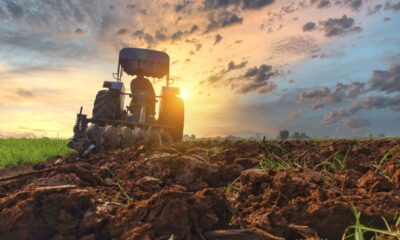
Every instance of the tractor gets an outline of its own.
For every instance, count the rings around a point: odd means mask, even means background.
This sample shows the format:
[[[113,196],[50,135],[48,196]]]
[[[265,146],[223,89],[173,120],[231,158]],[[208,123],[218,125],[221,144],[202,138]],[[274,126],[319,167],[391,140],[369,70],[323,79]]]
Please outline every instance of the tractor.
[[[117,73],[113,74],[115,81],[104,81],[102,90],[98,91],[93,106],[92,118],[88,118],[86,114],[82,114],[82,106],[77,116],[73,130],[74,134],[68,146],[74,149],[81,155],[85,156],[91,153],[100,151],[104,148],[126,147],[141,143],[147,143],[157,145],[181,141],[183,137],[184,119],[184,103],[180,95],[180,88],[170,86],[174,83],[169,79],[169,66],[170,60],[168,54],[154,50],[135,48],[123,48],[119,53]],[[162,87],[160,96],[156,95],[152,84],[146,77],[159,78],[166,78],[166,85]],[[130,82],[130,92],[126,92],[122,78],[124,73],[130,76],[137,76]],[[126,95],[131,100],[125,107],[125,99]],[[160,107],[156,116],[156,102]]]

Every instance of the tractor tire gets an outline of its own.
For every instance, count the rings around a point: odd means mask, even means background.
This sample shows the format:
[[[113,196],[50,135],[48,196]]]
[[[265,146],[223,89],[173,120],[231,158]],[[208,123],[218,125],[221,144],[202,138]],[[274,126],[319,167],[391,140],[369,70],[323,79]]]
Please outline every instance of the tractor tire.
[[[115,92],[111,92],[107,90],[102,90],[97,93],[94,103],[93,111],[92,114],[93,118],[97,119],[118,120],[119,120],[120,117],[122,113],[121,112],[120,105],[121,107],[120,101],[120,97],[119,93]],[[100,123],[98,124],[101,128],[102,127],[106,125],[105,123]]]

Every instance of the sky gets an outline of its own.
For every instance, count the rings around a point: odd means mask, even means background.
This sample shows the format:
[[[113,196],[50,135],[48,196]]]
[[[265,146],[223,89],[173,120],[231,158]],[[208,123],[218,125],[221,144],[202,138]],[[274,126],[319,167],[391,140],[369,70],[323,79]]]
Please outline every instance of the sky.
[[[112,73],[116,72],[119,50],[125,47],[149,48],[167,52],[171,60],[171,77],[185,95],[185,133],[208,137],[234,135],[246,137],[258,135],[273,137],[282,129],[303,132],[311,136],[336,136],[351,137],[384,134],[388,136],[400,135],[400,0],[394,0],[197,0],[169,1],[153,0],[0,0],[0,137],[30,137],[34,136],[71,137],[76,114],[81,106],[90,116],[94,99],[104,80],[112,80]],[[164,81],[152,79],[157,93]],[[132,76],[125,76],[123,80],[127,89]]]

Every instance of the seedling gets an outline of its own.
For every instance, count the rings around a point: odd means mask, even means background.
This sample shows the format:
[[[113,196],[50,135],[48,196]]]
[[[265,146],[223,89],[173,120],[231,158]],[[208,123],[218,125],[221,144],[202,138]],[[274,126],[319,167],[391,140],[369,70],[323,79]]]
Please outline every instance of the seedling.
[[[263,156],[259,163],[260,168],[264,170],[275,169],[279,169],[277,170],[283,169],[287,169],[293,167],[290,163],[281,159],[275,159],[265,155],[266,154],[261,155]]]
[[[240,181],[240,177],[237,177],[235,180],[229,183],[228,184],[226,191],[228,193],[232,191],[234,187],[235,183],[236,183]]]
[[[343,158],[339,156],[339,151],[337,151],[329,157],[314,167],[314,170],[321,166],[327,167],[331,169],[331,170],[344,169],[346,168],[347,164],[348,157],[351,150],[352,150],[353,146],[350,146],[347,150]],[[330,160],[333,158],[333,161]]]
[[[376,166],[376,172],[377,172],[382,168],[383,164],[386,160],[400,145],[400,144],[398,145],[397,145],[384,154],[382,158],[381,158]]]
[[[380,236],[393,237],[396,239],[400,240],[400,231],[398,230],[392,230],[389,225],[386,219],[382,218],[385,223],[387,230],[378,229],[376,228],[368,227],[362,224],[360,220],[361,216],[361,212],[358,212],[356,208],[353,205],[353,211],[355,218],[355,224],[347,228],[342,238],[342,240],[348,239],[361,240],[365,240],[364,235],[369,232],[375,234],[374,240],[375,239],[381,239]],[[396,223],[396,227],[397,227],[399,222],[400,222],[400,218],[399,218]],[[354,230],[351,234],[347,234],[350,230]]]

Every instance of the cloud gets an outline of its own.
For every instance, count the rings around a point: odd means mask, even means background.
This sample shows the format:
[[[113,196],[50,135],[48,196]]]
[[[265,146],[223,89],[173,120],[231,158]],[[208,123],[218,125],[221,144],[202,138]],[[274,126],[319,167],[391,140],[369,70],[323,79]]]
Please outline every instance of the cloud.
[[[203,3],[204,7],[203,5],[204,10],[209,10],[221,8],[226,8],[230,6],[238,6],[241,4],[241,0],[204,0]]]
[[[206,81],[202,81],[201,84],[207,83],[207,84],[211,86],[216,85],[216,83],[221,82],[223,79],[224,81],[224,73],[222,72],[219,73],[210,75],[207,79]]]
[[[383,7],[381,4],[378,4],[373,7],[375,8],[370,9],[372,8],[368,8],[368,15],[372,15],[380,11]]]
[[[194,2],[190,1],[184,0],[183,3],[176,4],[174,9],[176,13],[181,12],[185,10],[189,8],[188,7]]]
[[[289,114],[285,117],[284,116],[283,120],[280,122],[283,123],[293,122],[297,120],[301,117],[302,113],[302,109],[298,108],[295,108],[291,109]]]
[[[374,70],[370,78],[367,82],[352,82],[347,84],[337,83],[335,87],[331,89],[327,87],[304,89],[299,93],[298,98],[301,102],[310,102],[310,107],[313,109],[321,108],[330,103],[338,103],[347,100],[352,100],[351,106],[332,110],[332,111],[325,113],[325,114],[321,122],[321,126],[334,123],[344,118],[349,118],[364,109],[388,109],[394,111],[400,111],[400,64],[392,64],[388,70]],[[380,94],[391,94],[389,95],[366,95],[369,94]],[[392,95],[396,93],[398,95]]]
[[[154,43],[155,45],[155,41],[154,38],[151,34],[147,33],[143,30],[136,30],[136,31],[132,33],[132,36],[136,37],[141,40],[144,40],[147,44],[149,47],[153,45]]]
[[[285,53],[296,54],[303,54],[308,53],[311,51],[313,51],[318,48],[318,45],[315,39],[309,36],[290,36],[281,41],[276,43],[273,47],[273,49],[277,52],[281,54],[287,52]]]
[[[171,35],[171,39],[172,41],[181,40],[182,38],[185,34],[185,33],[179,30],[180,31],[177,31]]]
[[[96,55],[96,53],[93,49],[89,49],[79,42],[71,41],[61,41],[57,39],[51,37],[44,34],[24,31],[18,32],[6,30],[2,30],[0,34],[0,43],[3,49],[8,48],[12,49],[15,51],[24,51],[26,55],[28,53],[33,53],[41,55],[46,58],[53,57],[59,59],[68,59],[70,60],[78,58],[84,58]]]
[[[198,25],[194,24],[194,26],[193,24],[189,32],[192,34],[196,32],[199,28]]]
[[[332,90],[326,87],[324,87],[317,89],[311,89],[303,90],[300,92],[298,97],[301,102],[308,101],[311,103],[311,108],[316,109],[324,107],[326,104],[336,102],[336,103],[341,102],[345,99],[353,99],[366,92],[365,88],[365,83],[359,82],[353,82],[348,84],[337,83],[334,89]]]
[[[273,3],[275,1],[273,0],[243,0],[243,4],[242,8],[245,9],[260,9],[264,7]]]
[[[35,106],[39,106],[54,107],[62,105],[65,100],[65,94],[64,90],[57,89],[51,88],[42,88],[26,87],[19,84],[9,85],[11,84],[2,84],[2,91],[0,94],[0,105],[11,106],[11,107],[22,106],[28,106],[30,107]],[[9,100],[12,99],[12,101]]]
[[[127,33],[129,31],[125,28],[122,28],[118,30],[116,34],[119,35],[123,35]]]
[[[225,74],[231,71],[232,71],[244,68],[247,64],[247,61],[243,61],[237,64],[232,60],[228,63],[228,64],[226,69],[223,69],[218,72],[218,73],[210,75],[207,79],[207,80],[201,82],[201,84],[205,84],[206,83],[211,86],[214,85],[219,82],[225,80]]]
[[[307,22],[307,23],[303,25],[302,30],[303,28],[303,32],[314,30],[316,28],[316,24],[313,22]]]
[[[84,34],[84,30],[80,28],[76,28],[74,32],[76,35],[83,35]]]
[[[354,130],[354,129],[358,130],[362,128],[367,127],[371,125],[371,121],[370,121],[367,119],[359,117],[355,117],[353,118],[349,118],[344,120],[343,123],[343,128],[346,130]]]
[[[347,117],[351,117],[360,111],[366,109],[389,109],[393,111],[400,111],[400,94],[393,96],[369,96],[359,101],[355,101],[350,107],[343,108],[326,113],[321,123],[321,127],[322,126],[334,123],[343,118]]]
[[[205,33],[208,33],[219,29],[228,27],[240,24],[242,24],[243,20],[244,19],[240,17],[234,13],[226,11],[218,13],[210,13],[209,16],[209,22],[206,28]]]
[[[251,92],[255,92],[259,94],[264,94],[272,91],[277,88],[276,84],[272,81],[270,79],[278,74],[277,71],[272,71],[272,66],[264,64],[250,68],[249,68],[242,74],[237,77],[232,77],[228,78],[226,74],[231,71],[244,68],[247,64],[246,60],[236,65],[232,60],[228,64],[227,68],[223,69],[216,73],[211,75],[205,80],[201,81],[202,85],[206,84],[210,86],[218,87],[223,86],[230,85],[231,89],[236,93],[242,94],[246,94]]]
[[[21,97],[26,98],[33,98],[34,96],[33,92],[30,90],[25,89],[21,88],[19,88],[16,90],[16,94]]]
[[[243,68],[247,65],[247,61],[243,61],[237,64],[234,63],[234,61],[230,61],[228,64],[227,71],[226,69],[227,73],[229,71],[240,69]]]
[[[181,31],[183,30],[178,30],[169,36],[163,32],[165,31],[163,30],[157,30],[154,35],[152,44],[153,43],[156,44],[159,42],[167,41],[169,40],[173,42],[178,41],[193,34],[199,29],[198,25],[194,24],[193,24],[191,28],[189,30]]]
[[[216,34],[215,37],[214,45],[218,44],[223,38],[220,34]]]
[[[203,9],[205,10],[222,9],[220,8],[225,9],[232,6],[237,7],[242,6],[243,11],[244,10],[254,10],[263,8],[268,5],[270,5],[275,1],[273,0],[204,0],[203,5]]]
[[[372,76],[370,80],[371,90],[374,90],[383,92],[387,93],[400,92],[400,64],[392,64],[389,69],[389,70],[386,71],[382,70],[374,70],[372,74]]]
[[[400,11],[400,2],[399,2],[395,4],[389,3],[391,2],[386,2],[385,6],[385,10]]]
[[[277,75],[277,72],[272,71],[272,66],[263,64],[258,67],[256,66],[252,68],[247,69],[247,70],[244,74],[233,80],[231,87],[236,93],[245,94],[251,92],[256,92],[260,94],[264,94],[273,91],[277,87],[275,83],[271,81],[269,81],[272,76]]]
[[[291,13],[299,9],[297,8],[296,7],[295,3],[292,2],[292,3],[286,6],[281,7],[281,11],[288,14],[289,13]]]
[[[48,64],[44,65],[36,64],[27,64],[19,65],[19,64],[11,68],[0,71],[0,79],[4,79],[9,78],[31,75],[35,73],[56,72],[57,72],[61,73],[67,69],[65,69],[61,67],[56,64]]]
[[[328,0],[311,0],[311,4],[316,5],[317,5],[318,8],[322,8],[330,6],[330,1]]]
[[[16,4],[15,2],[11,1],[6,1],[6,8],[8,12],[13,18],[18,19],[22,18],[24,14],[24,12],[23,8]]]
[[[372,74],[370,78],[367,82],[352,82],[348,84],[337,83],[334,89],[332,90],[326,87],[319,89],[310,89],[304,90],[299,94],[299,99],[303,101],[309,99],[313,100],[314,99],[320,100],[326,98],[340,99],[345,98],[349,98],[353,99],[365,93],[373,91],[385,93],[391,93],[400,92],[400,64],[392,64],[388,70],[373,70]]]
[[[344,35],[350,33],[357,33],[362,31],[362,28],[354,25],[355,22],[353,18],[345,16],[344,14],[341,18],[329,18],[329,19],[325,21],[321,21],[319,24],[325,32],[325,36],[330,37],[339,36]]]
[[[162,32],[161,30],[157,30],[155,33],[154,38],[158,41],[163,41],[167,40],[167,35]]]
[[[345,6],[349,6],[351,9],[355,10],[359,10],[359,9],[362,5],[363,4],[363,0],[344,0],[343,2]]]

